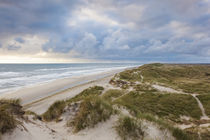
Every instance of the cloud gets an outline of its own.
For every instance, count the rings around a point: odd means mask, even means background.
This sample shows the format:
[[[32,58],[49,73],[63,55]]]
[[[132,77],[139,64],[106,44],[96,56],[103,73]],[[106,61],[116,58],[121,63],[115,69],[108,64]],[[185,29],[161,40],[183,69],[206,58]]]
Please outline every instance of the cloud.
[[[8,47],[7,45],[7,50],[14,51],[19,50],[21,47],[22,46],[10,45]]]
[[[17,37],[19,38],[15,38],[15,42],[16,41],[20,43],[24,43],[25,41],[21,38]]]
[[[8,0],[4,0],[0,2],[0,14],[1,18],[0,27],[0,38],[1,44],[0,55],[6,54],[28,55],[40,57],[53,57],[57,59],[81,59],[112,60],[159,61],[197,61],[201,62],[210,60],[210,11],[210,4],[209,0],[162,0],[158,1],[138,0],[123,0],[119,1],[113,0],[80,0],[76,1],[70,0],[44,0],[46,1],[37,0],[32,2],[25,0],[18,1]]]

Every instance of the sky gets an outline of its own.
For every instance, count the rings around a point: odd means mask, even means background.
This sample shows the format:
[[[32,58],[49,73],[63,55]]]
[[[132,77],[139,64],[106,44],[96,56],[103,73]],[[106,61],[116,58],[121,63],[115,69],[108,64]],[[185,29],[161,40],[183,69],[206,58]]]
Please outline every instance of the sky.
[[[145,63],[152,62],[185,63],[210,63],[210,0],[0,0],[0,63],[56,63],[91,62],[141,62]]]

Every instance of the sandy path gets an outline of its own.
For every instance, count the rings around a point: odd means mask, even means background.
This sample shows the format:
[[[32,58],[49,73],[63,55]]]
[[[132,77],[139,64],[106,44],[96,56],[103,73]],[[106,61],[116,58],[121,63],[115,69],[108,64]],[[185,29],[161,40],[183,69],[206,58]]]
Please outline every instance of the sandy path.
[[[205,110],[202,103],[200,101],[196,96],[198,96],[196,94],[192,94],[192,95],[196,100],[200,109],[202,113],[201,119],[210,120],[210,118],[206,115]]]
[[[191,95],[194,99],[195,97],[196,102],[197,100],[198,106],[200,109],[202,113],[201,120],[203,119],[206,120],[210,120],[210,118],[206,115],[205,110],[202,103],[200,101],[196,96],[198,95],[196,94],[192,94],[179,91],[176,90],[168,87],[157,85],[152,85],[153,87],[160,91],[162,91],[170,93],[184,94]]]

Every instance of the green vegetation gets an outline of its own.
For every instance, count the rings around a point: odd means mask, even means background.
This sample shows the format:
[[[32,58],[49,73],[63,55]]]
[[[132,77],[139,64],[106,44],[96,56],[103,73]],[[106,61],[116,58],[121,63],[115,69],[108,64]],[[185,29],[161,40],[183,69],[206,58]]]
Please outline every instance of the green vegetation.
[[[191,135],[180,129],[172,126],[172,124],[171,124],[166,120],[160,119],[162,118],[154,117],[154,115],[146,113],[142,113],[138,112],[136,116],[137,118],[144,119],[148,121],[152,122],[158,125],[158,127],[159,125],[161,129],[167,129],[171,132],[172,136],[173,136],[178,140],[194,140],[196,137],[197,136],[193,137]]]
[[[119,78],[124,80],[131,81],[137,81],[141,80],[141,78],[140,71],[137,69],[131,69],[133,70],[128,70],[124,71],[119,74]]]
[[[182,89],[184,92],[191,93],[201,93],[199,94],[206,93],[210,93],[210,75],[209,73],[210,69],[210,65],[184,65],[178,64],[180,65],[170,64],[161,64],[158,63],[154,64],[148,64],[132,70],[128,70],[120,73],[119,76],[120,79],[132,82],[133,81],[141,81],[141,74],[144,78],[143,82],[156,83],[162,84],[171,87],[178,89]]]
[[[114,99],[115,99],[121,96],[125,93],[123,90],[113,89],[109,89],[111,90],[106,91],[103,95],[102,97],[106,100],[110,102]]]
[[[210,94],[205,94],[197,96],[203,105],[205,109],[206,114],[209,116],[210,116]]]
[[[106,102],[100,98],[98,97],[93,97],[95,98],[90,97],[85,99],[84,100],[80,106],[79,111],[73,120],[74,121],[70,120],[68,123],[69,126],[73,126],[74,130],[74,132],[77,132],[87,127],[94,127],[98,122],[105,121],[114,113],[114,110],[113,110],[111,105],[110,105]]]
[[[56,102],[52,104],[49,108],[42,116],[45,121],[51,121],[55,120],[57,121],[62,114],[64,109],[66,105],[65,101],[56,101]]]
[[[174,121],[177,121],[181,115],[189,116],[196,119],[199,119],[201,115],[201,112],[198,106],[196,101],[193,97],[189,95],[177,94],[172,94],[148,93],[130,92],[130,93],[123,96],[115,101],[116,104],[122,105],[126,107],[130,110],[136,114],[137,112],[148,113],[162,117],[167,118]]]
[[[42,116],[42,118],[46,121],[58,121],[60,117],[64,111],[65,106],[66,106],[71,103],[74,102],[80,101],[90,96],[96,96],[101,94],[104,88],[99,86],[93,86],[95,87],[91,87],[87,89],[86,89],[76,96],[65,101],[64,100],[60,101],[57,101],[51,105],[48,109]]]
[[[121,139],[125,140],[129,139],[134,140],[139,140],[139,139],[143,140],[144,136],[143,126],[142,125],[141,121],[127,116],[126,116],[119,118],[119,119],[116,126],[115,127],[116,130],[121,138]]]
[[[74,102],[80,101],[90,96],[97,96],[101,94],[103,93],[101,92],[105,89],[103,87],[99,86],[93,86],[95,87],[91,87],[84,90],[79,94],[72,98],[71,98],[65,102],[71,102],[69,103]]]
[[[34,120],[38,120],[36,119],[41,120],[42,120],[42,117],[34,112],[33,111],[29,111],[29,110],[25,112],[25,115],[32,115]]]
[[[15,119],[18,117],[23,117],[24,111],[22,111],[22,106],[20,106],[20,100],[0,100],[0,135],[1,135],[12,130],[17,127],[18,123],[19,122]]]
[[[134,88],[135,90],[140,92],[144,92],[148,93],[148,92],[150,93],[153,92],[151,93],[155,92],[159,92],[150,85],[146,84],[137,84],[139,85],[135,85]]]

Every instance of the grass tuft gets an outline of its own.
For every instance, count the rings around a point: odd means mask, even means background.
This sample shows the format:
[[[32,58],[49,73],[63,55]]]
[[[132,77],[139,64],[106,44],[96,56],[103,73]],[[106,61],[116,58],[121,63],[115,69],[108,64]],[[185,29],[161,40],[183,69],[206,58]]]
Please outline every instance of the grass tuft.
[[[191,136],[191,135],[180,129],[175,127],[166,120],[164,120],[160,118],[154,117],[154,115],[145,113],[142,113],[138,112],[137,117],[137,118],[144,119],[148,121],[152,122],[158,125],[162,128],[167,129],[171,132],[172,136],[176,138],[178,140],[194,140],[195,138]]]
[[[98,122],[105,121],[111,116],[114,112],[111,105],[110,105],[106,102],[100,98],[95,96],[94,98],[92,97],[91,99],[91,97],[84,99],[84,100],[81,104],[78,112],[74,119],[69,121],[68,124],[69,126],[73,126],[74,130],[74,132],[77,132],[81,130],[86,128],[87,127],[94,127]]]
[[[125,93],[123,90],[113,89],[111,89],[107,91],[102,95],[102,98],[110,102],[114,99],[115,99],[121,96]]]
[[[58,121],[60,117],[64,111],[65,106],[73,102],[75,102],[80,101],[90,96],[96,96],[101,94],[104,89],[103,87],[99,86],[93,86],[95,87],[91,87],[84,90],[80,93],[74,97],[64,101],[65,100],[57,101],[50,106],[46,112],[42,114],[42,116],[43,120],[48,121]]]
[[[205,94],[197,96],[203,105],[205,109],[206,114],[210,117],[210,94]]]
[[[120,139],[126,140],[130,139],[135,140],[143,140],[145,133],[143,129],[143,127],[141,121],[127,116],[126,116],[119,118],[119,120],[117,122],[117,126],[116,124],[115,128],[118,133],[118,135],[122,138]]]
[[[140,112],[144,113],[148,113],[169,119],[173,121],[178,121],[178,120],[182,115],[189,116],[196,119],[199,119],[201,115],[201,111],[197,104],[196,100],[190,95],[176,94],[172,94],[148,93],[130,92],[130,93],[123,96],[116,100],[115,101],[116,104],[122,105],[126,107],[130,110],[135,113]]]
[[[0,100],[0,135],[1,135],[12,130],[17,127],[18,123],[19,122],[15,119],[18,117],[23,117],[24,111],[22,111],[22,106],[20,104],[20,100],[18,99],[13,100],[11,99],[9,100],[4,99]]]
[[[65,101],[56,101],[56,102],[52,104],[49,108],[42,116],[42,117],[45,121],[49,121],[58,120],[61,115],[62,114],[65,107]]]

